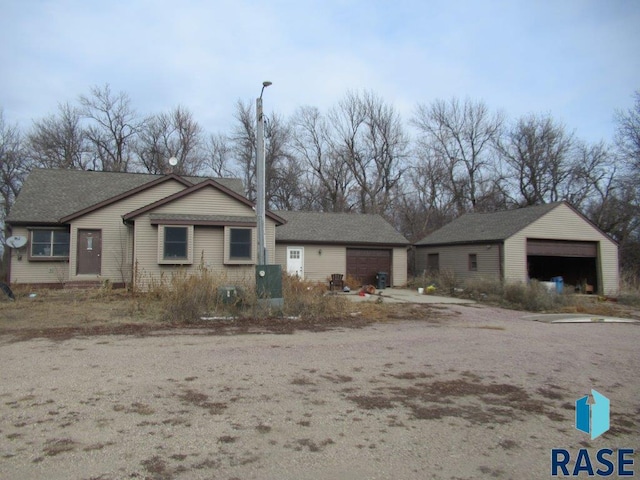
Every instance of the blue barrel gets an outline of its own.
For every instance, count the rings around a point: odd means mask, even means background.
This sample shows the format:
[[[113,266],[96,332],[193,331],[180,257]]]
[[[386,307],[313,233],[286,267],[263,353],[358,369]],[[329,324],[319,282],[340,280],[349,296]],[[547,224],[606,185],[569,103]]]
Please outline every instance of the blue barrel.
[[[563,277],[561,276],[555,276],[557,277],[552,277],[550,281],[555,282],[556,287],[556,291],[559,295],[563,293],[563,284],[564,286]]]

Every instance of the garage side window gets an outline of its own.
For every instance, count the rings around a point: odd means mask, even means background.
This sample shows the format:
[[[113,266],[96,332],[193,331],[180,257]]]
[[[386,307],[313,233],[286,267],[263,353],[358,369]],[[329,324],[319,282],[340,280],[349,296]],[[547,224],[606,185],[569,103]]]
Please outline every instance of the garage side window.
[[[429,253],[427,257],[427,271],[431,273],[438,273],[439,271],[439,254],[437,253]]]
[[[478,271],[477,254],[469,254],[468,259],[468,267],[469,271]]]

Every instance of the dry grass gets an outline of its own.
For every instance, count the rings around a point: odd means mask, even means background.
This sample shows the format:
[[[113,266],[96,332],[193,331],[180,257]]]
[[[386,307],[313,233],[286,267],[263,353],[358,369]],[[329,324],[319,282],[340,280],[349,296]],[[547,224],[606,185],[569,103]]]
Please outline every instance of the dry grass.
[[[289,334],[297,330],[322,331],[338,328],[360,328],[373,322],[411,318],[429,318],[440,314],[425,307],[417,309],[414,305],[390,305],[371,302],[355,303],[341,294],[330,294],[325,285],[305,282],[287,276],[283,278],[284,308],[280,311],[271,311],[256,304],[254,289],[250,287],[232,303],[222,302],[217,294],[218,285],[227,283],[224,279],[216,278],[203,271],[192,278],[179,274],[158,284],[150,292],[130,292],[114,289],[74,290],[32,290],[24,286],[15,288],[16,300],[0,299],[0,335],[8,335],[5,340],[16,341],[38,338],[64,340],[83,335],[136,335],[163,334],[175,329],[189,329],[196,333],[208,335],[223,335],[262,332]],[[220,320],[202,320],[203,314]]]
[[[595,295],[579,295],[572,293],[572,288],[565,285],[564,293],[558,294],[545,288],[540,282],[533,280],[527,284],[521,283],[505,283],[495,279],[479,278],[460,281],[450,271],[439,274],[428,275],[416,278],[411,282],[411,286],[425,288],[430,285],[436,286],[436,294],[452,295],[465,298],[469,298],[479,302],[513,309],[536,312],[579,313],[613,316],[619,315],[621,311],[628,315],[629,309],[624,306],[639,308],[640,304],[640,286],[623,278],[621,293],[616,302],[611,302],[606,298]]]
[[[46,289],[32,290],[25,286],[19,286],[14,289],[16,300],[12,302],[1,299],[0,304],[0,328],[18,329],[25,328],[54,328],[75,326],[90,327],[96,326],[146,323],[157,316],[159,312],[159,305],[144,301],[123,290],[104,291],[100,289],[84,290],[52,290]]]

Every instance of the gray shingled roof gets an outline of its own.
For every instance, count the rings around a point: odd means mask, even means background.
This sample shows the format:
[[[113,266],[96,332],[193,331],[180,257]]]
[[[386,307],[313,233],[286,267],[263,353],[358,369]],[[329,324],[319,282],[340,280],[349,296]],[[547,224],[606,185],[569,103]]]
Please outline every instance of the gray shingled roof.
[[[276,242],[328,243],[353,244],[365,244],[408,245],[409,243],[403,235],[399,233],[384,219],[378,215],[339,213],[330,213],[278,211],[274,213],[286,220],[287,223],[276,228]]]
[[[93,171],[40,169],[33,169],[27,178],[6,221],[10,223],[56,223],[62,218],[142,186],[150,182],[160,179],[164,176],[136,173],[103,172]],[[215,179],[220,184],[244,196],[242,181],[238,179]],[[206,180],[206,177],[182,177],[193,184]]]
[[[415,243],[416,246],[425,245],[433,245],[471,243],[493,241],[502,241],[510,237],[561,204],[561,202],[547,204],[493,213],[480,213],[466,214],[448,224]]]

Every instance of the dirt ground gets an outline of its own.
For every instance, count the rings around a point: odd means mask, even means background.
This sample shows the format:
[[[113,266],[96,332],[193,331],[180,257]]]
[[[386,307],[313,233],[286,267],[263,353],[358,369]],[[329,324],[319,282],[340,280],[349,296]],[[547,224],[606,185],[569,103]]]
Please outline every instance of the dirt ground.
[[[479,305],[421,305],[393,306],[393,313],[378,321],[356,316],[334,321],[273,320],[260,322],[221,321],[184,328],[149,321],[155,312],[110,297],[92,301],[90,313],[80,292],[75,306],[52,297],[0,305],[0,478],[5,479],[396,479],[549,478],[551,449],[640,448],[640,435],[640,326],[632,324],[551,324],[522,320],[524,313]],[[574,402],[594,388],[611,400],[611,430],[594,440],[574,427]],[[58,315],[60,304],[66,307],[66,315]]]

